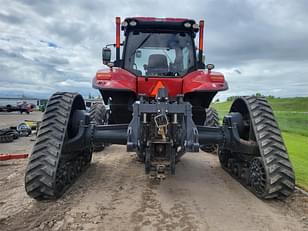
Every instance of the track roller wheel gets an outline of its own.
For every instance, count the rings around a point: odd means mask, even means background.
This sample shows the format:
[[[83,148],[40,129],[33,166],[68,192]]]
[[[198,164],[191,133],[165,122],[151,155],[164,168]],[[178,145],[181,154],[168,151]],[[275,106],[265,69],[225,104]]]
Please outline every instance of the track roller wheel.
[[[249,173],[249,181],[251,185],[250,185],[255,194],[260,195],[262,195],[266,189],[266,171],[261,158],[259,157],[254,159],[250,162]]]
[[[229,152],[226,150],[219,150],[219,157],[222,167],[246,186],[257,196],[263,199],[278,198],[282,199],[287,197],[294,191],[295,183],[295,178],[291,163],[277,123],[272,110],[266,99],[262,97],[238,97],[231,106],[230,112],[238,112],[242,115],[244,128],[240,132],[240,137],[245,140],[249,141],[253,141],[257,143],[259,148],[259,152],[256,156],[248,155],[244,153]]]
[[[71,184],[76,180],[78,175],[90,164],[92,152],[91,147],[84,147],[84,149],[72,152],[64,149],[66,143],[77,135],[79,127],[74,124],[76,112],[85,109],[84,101],[80,95],[76,93],[65,93],[56,93],[49,99],[35,143],[27,167],[25,177],[25,189],[29,196],[37,200],[54,199],[60,197]]]
[[[218,112],[213,108],[207,108],[206,111],[206,119],[204,125],[204,126],[219,127],[219,119]],[[219,146],[210,144],[208,145],[201,145],[200,148],[202,151],[210,153],[217,154],[218,147]]]

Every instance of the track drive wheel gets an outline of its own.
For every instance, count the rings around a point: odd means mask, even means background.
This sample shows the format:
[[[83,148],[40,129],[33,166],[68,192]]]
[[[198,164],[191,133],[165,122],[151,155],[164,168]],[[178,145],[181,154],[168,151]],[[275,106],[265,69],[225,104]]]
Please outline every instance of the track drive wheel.
[[[84,147],[84,149],[70,152],[68,148],[64,149],[66,143],[77,135],[79,127],[74,126],[75,116],[81,110],[85,110],[84,102],[80,94],[64,92],[62,93],[56,93],[50,97],[42,121],[27,167],[25,177],[25,189],[29,196],[37,200],[55,199],[61,196],[66,190],[77,178],[80,174],[90,163],[92,155],[92,147]]]
[[[272,109],[264,97],[258,97],[249,96],[237,98],[233,103],[229,112],[239,112],[243,118],[244,129],[239,134],[242,139],[256,142],[259,148],[259,152],[257,156],[249,156],[244,153],[235,153],[224,150],[219,150],[219,156],[222,167],[243,183],[257,196],[263,199],[278,198],[282,199],[287,197],[294,191],[295,183],[295,178],[291,163],[279,128],[274,116]],[[237,165],[240,170],[240,174],[234,174],[233,167]]]
[[[204,125],[204,126],[219,127],[219,119],[218,112],[213,108],[207,108],[206,111],[206,119]],[[216,145],[211,144],[209,145],[201,145],[200,148],[202,151],[210,153],[217,154],[218,146]]]
[[[98,125],[107,125],[108,123],[109,117],[109,113],[103,103],[96,103],[92,105],[90,109],[90,120],[95,122]],[[94,152],[98,152],[103,151],[106,146],[106,144],[101,144],[97,145],[94,145],[93,150]]]

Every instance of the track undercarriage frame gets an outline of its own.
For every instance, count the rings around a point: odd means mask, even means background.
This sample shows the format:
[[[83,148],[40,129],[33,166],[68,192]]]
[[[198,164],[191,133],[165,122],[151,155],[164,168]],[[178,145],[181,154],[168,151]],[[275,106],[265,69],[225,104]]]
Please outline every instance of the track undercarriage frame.
[[[238,131],[242,124],[242,119],[240,113],[233,113],[225,117],[223,126],[219,127],[200,126],[196,126],[192,118],[191,104],[183,101],[183,96],[179,95],[174,103],[168,100],[166,89],[161,89],[157,98],[150,101],[143,96],[141,96],[139,101],[135,102],[133,106],[133,116],[132,120],[129,124],[111,125],[98,125],[90,123],[87,113],[79,110],[75,112],[73,116],[74,122],[72,126],[75,130],[79,130],[78,135],[66,143],[64,149],[75,150],[80,150],[84,147],[98,145],[104,143],[127,145],[127,152],[136,152],[139,158],[145,165],[145,172],[150,173],[151,169],[160,173],[164,170],[169,170],[171,174],[175,174],[175,166],[180,157],[187,152],[199,152],[200,145],[215,144],[231,152],[236,151],[251,156],[258,156],[258,147],[255,141],[246,141],[240,138]]]

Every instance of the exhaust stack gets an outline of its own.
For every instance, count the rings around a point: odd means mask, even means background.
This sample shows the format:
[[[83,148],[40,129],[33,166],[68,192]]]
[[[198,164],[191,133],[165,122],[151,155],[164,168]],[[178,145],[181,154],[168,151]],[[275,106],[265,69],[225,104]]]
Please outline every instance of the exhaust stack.
[[[198,57],[199,63],[203,63],[203,42],[204,26],[204,20],[200,20],[199,25],[199,50]]]
[[[121,19],[120,17],[116,17],[116,61],[119,61],[120,59],[120,29]]]

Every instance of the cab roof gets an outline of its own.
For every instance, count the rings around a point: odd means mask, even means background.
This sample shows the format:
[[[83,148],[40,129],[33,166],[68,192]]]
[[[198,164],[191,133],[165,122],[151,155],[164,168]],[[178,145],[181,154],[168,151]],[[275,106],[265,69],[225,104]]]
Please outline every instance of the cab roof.
[[[195,21],[196,20],[184,18],[166,18],[144,17],[129,17],[124,19],[122,23],[122,31],[123,29],[125,33],[127,36],[127,32],[132,31],[137,31],[158,32],[191,32],[195,33],[199,31],[199,28]],[[189,27],[186,25],[190,25]]]
[[[133,20],[134,19],[138,21],[155,22],[181,22],[190,21],[194,21],[193,19],[183,18],[165,18],[149,17],[130,17],[128,18],[127,18],[123,21],[127,20],[131,20],[129,19]]]

